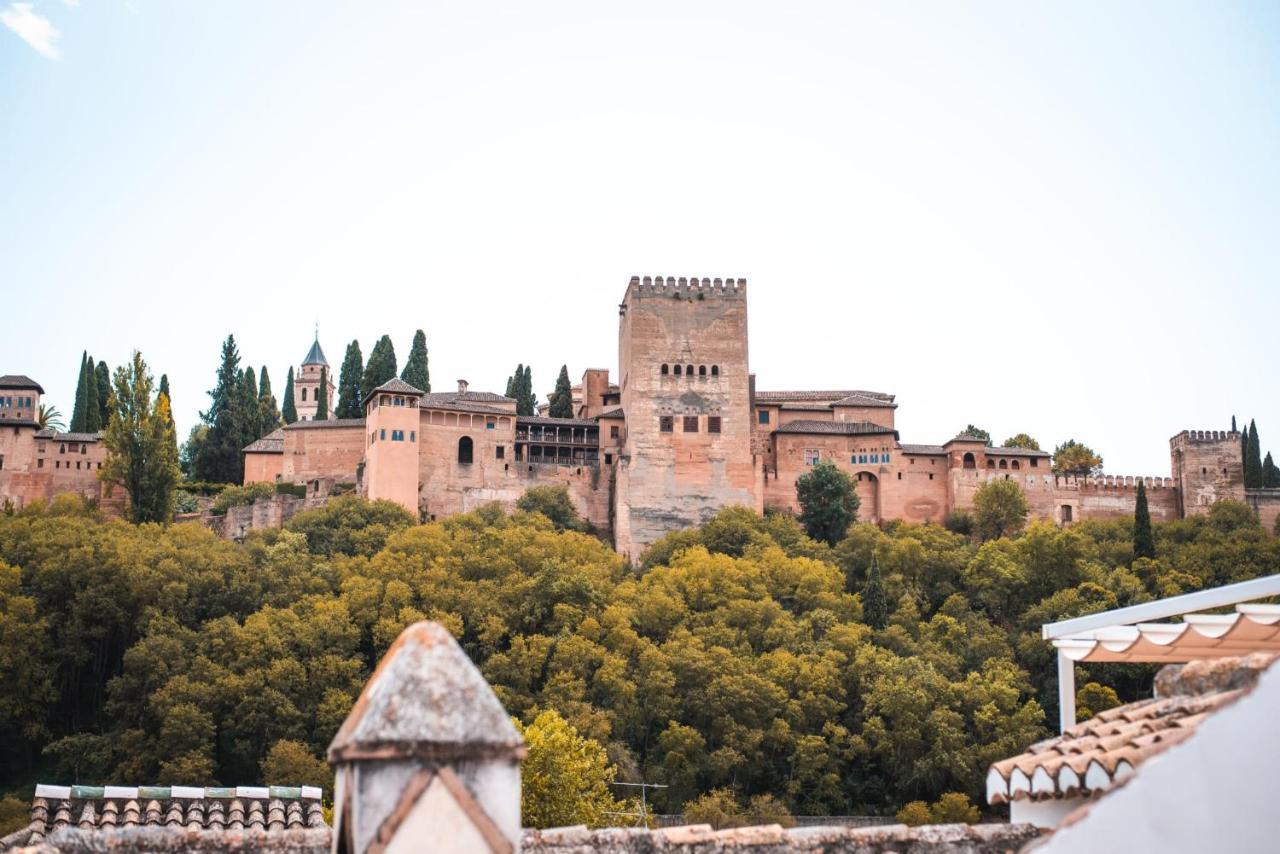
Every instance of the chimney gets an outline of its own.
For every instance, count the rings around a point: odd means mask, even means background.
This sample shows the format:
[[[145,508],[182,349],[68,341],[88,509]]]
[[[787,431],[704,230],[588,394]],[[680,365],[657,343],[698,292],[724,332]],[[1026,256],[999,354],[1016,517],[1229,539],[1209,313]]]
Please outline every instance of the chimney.
[[[458,392],[462,394],[466,393],[468,389],[468,381],[464,379],[457,379],[458,387]]]
[[[386,851],[449,851],[518,854],[521,840],[521,761],[526,753],[524,742],[490,686],[448,631],[436,622],[410,624],[388,650],[329,747],[328,760],[335,772],[333,850],[365,854]]]

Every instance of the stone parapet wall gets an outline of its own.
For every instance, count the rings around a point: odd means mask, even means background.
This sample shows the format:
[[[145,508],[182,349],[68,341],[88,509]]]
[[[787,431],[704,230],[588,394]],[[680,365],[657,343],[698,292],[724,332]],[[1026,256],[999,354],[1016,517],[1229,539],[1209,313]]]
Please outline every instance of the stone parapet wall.
[[[1280,518],[1280,489],[1271,488],[1269,489],[1249,489],[1245,491],[1245,501],[1258,515],[1262,526],[1269,532],[1276,532],[1277,519]]]

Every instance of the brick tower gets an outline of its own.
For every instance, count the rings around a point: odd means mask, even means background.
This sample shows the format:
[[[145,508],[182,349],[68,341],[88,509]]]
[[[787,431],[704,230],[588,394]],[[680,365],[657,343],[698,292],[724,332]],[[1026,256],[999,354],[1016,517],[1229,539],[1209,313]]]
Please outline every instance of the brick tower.
[[[670,530],[702,523],[724,506],[743,505],[759,509],[760,497],[751,445],[746,282],[741,279],[632,278],[620,307],[619,362],[621,400],[627,424],[626,440],[615,472],[614,520],[616,548],[633,559],[649,544]]]
[[[1179,494],[1180,512],[1183,517],[1205,514],[1214,502],[1221,499],[1245,500],[1241,438],[1241,433],[1234,431],[1207,431],[1185,430],[1170,439],[1172,473]]]
[[[335,384],[332,370],[329,366],[319,343],[317,336],[303,361],[294,381],[295,408],[300,421],[310,421],[316,418],[320,385],[322,376],[326,379],[327,405],[326,419],[332,419],[335,406]]]

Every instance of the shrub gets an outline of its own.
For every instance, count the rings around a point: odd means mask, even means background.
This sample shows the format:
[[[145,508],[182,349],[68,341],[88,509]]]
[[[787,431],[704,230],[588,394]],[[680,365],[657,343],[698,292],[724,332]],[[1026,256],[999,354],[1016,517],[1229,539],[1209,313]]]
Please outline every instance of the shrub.
[[[896,820],[900,823],[910,826],[917,826],[931,823],[931,816],[928,804],[920,800],[908,802],[896,815]]]
[[[587,525],[575,509],[571,501],[567,486],[561,485],[542,485],[529,488],[516,503],[519,511],[539,513],[549,519],[558,530],[587,531]]]
[[[733,792],[728,788],[716,788],[685,804],[683,811],[684,821],[689,824],[710,824],[715,830],[745,826],[748,822],[747,817]]]
[[[972,824],[978,821],[980,814],[978,808],[972,804],[968,795],[960,792],[946,792],[929,809],[931,822],[937,824],[952,824],[959,823]]]
[[[185,489],[179,489],[175,491],[174,500],[174,505],[175,513],[182,514],[193,513],[199,511],[199,504],[196,495]]]
[[[317,786],[322,788],[326,796],[331,795],[333,775],[327,762],[311,753],[307,745],[300,741],[281,739],[273,744],[262,763],[263,782],[268,785],[295,786]]]
[[[298,498],[306,498],[307,488],[306,484],[299,484],[284,482],[277,482],[275,485],[275,493],[282,495],[291,495]]]
[[[777,824],[785,828],[794,827],[796,823],[790,811],[782,801],[774,796],[766,793],[753,796],[748,803],[746,811],[746,817],[749,824],[754,825]]]
[[[224,515],[229,508],[252,504],[261,498],[269,498],[275,494],[274,484],[258,482],[240,486],[230,486],[223,490],[214,501],[211,507],[211,512],[215,515]]]
[[[955,510],[945,514],[942,525],[950,532],[965,536],[971,536],[974,529],[974,520],[971,514],[964,511]]]

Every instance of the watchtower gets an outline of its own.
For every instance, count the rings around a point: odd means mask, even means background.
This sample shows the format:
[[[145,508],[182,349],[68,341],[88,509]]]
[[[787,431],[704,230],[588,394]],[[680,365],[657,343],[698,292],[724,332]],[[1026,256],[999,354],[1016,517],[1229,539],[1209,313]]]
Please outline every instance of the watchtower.
[[[1172,474],[1178,490],[1180,516],[1206,514],[1213,503],[1222,499],[1243,501],[1245,497],[1241,435],[1238,431],[1198,430],[1185,430],[1170,439]]]
[[[620,306],[619,337],[620,392],[627,430],[615,482],[615,541],[619,552],[632,556],[671,529],[701,524],[724,506],[743,505],[759,509],[760,497],[751,447],[746,280],[736,279],[632,277]]]
[[[336,404],[334,377],[319,343],[318,334],[302,363],[294,381],[295,408],[300,421],[315,420],[318,411],[319,393],[322,377],[326,384],[326,419],[332,419]]]
[[[419,515],[419,435],[421,416],[420,403],[425,393],[399,378],[393,378],[369,393],[364,402],[365,416],[365,462],[364,479],[367,486],[367,496],[370,500],[385,499],[398,503],[415,516]]]

